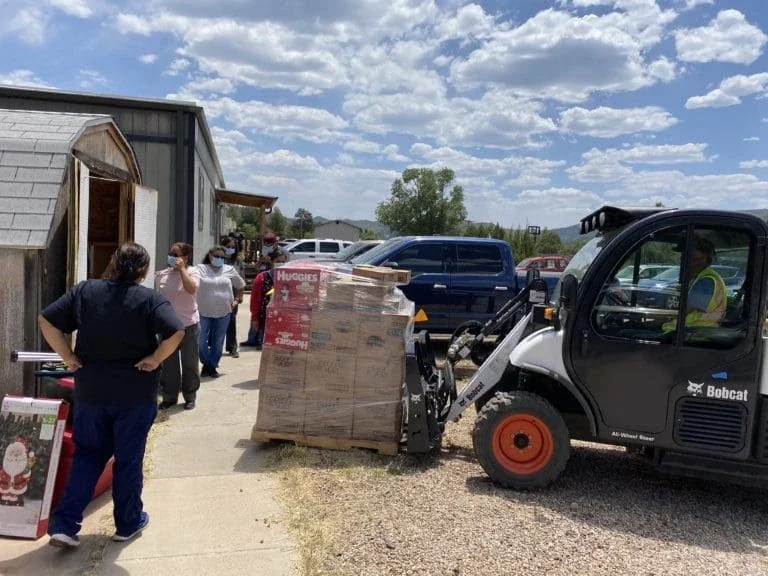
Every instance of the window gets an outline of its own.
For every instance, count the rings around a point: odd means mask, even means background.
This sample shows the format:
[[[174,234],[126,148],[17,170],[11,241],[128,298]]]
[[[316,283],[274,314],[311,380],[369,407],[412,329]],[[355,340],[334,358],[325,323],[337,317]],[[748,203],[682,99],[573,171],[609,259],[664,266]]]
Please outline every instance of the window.
[[[403,249],[389,260],[398,264],[398,268],[410,270],[413,276],[426,273],[443,273],[443,244],[419,244]]]
[[[501,253],[498,246],[483,244],[467,244],[458,244],[458,252],[457,273],[462,274],[489,275],[498,274],[503,271],[503,267]]]
[[[336,242],[320,242],[320,253],[335,253],[339,252],[339,244]]]
[[[733,230],[721,227],[694,227],[690,242],[685,229],[677,228],[655,234],[630,253],[617,268],[618,274],[612,276],[604,286],[593,312],[595,331],[606,336],[672,344],[676,342],[681,305],[685,305],[683,346],[722,349],[733,348],[746,339],[749,315],[749,267],[754,244],[752,235],[741,230]]]
[[[550,270],[554,271],[557,268],[555,260],[551,259],[547,259],[546,261],[545,268],[546,270]]]
[[[684,346],[720,349],[731,349],[746,339],[749,316],[750,290],[750,262],[754,244],[752,235],[741,230],[718,227],[695,227],[692,245],[688,253],[688,273],[689,281],[685,283],[687,289],[686,316]]]
[[[290,252],[295,253],[314,253],[316,250],[316,245],[314,241],[307,241],[305,242],[301,242],[297,244],[292,248],[291,247]]]
[[[674,228],[653,234],[628,254],[609,277],[598,297],[592,317],[596,332],[606,336],[647,341],[675,343],[676,323],[679,306],[680,267],[686,236],[684,228]],[[668,277],[661,278],[642,278],[642,274],[650,265],[663,266],[671,271]]]

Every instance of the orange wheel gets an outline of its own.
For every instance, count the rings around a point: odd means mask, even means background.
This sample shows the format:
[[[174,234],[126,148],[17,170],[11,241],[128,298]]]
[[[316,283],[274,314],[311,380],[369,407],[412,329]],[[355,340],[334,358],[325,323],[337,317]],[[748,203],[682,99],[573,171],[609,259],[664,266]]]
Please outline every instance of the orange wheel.
[[[492,441],[493,453],[499,464],[514,474],[529,474],[539,472],[548,464],[554,452],[554,440],[549,428],[542,420],[531,414],[513,414],[501,421],[495,429]]]
[[[570,453],[570,437],[568,428],[561,414],[544,398],[526,390],[495,393],[479,412],[473,431],[473,447],[479,463],[492,480],[507,488],[526,490],[543,488],[558,478],[565,468]]]

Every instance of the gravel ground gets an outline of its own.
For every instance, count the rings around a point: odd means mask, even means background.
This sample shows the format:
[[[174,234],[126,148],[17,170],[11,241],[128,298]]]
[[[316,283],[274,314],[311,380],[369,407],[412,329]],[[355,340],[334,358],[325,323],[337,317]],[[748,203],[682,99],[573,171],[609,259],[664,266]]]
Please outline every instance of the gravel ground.
[[[765,492],[660,476],[642,462],[626,455],[623,450],[575,442],[568,468],[559,482],[543,492],[523,493],[505,490],[490,483],[473,456],[470,433],[475,414],[470,410],[459,423],[449,423],[442,453],[429,457],[384,457],[364,451],[338,452],[291,448],[275,449],[272,462],[285,482],[285,503],[293,519],[294,533],[304,554],[303,573],[364,576],[393,575],[500,575],[526,573],[531,575],[760,576],[768,574],[768,499]]]

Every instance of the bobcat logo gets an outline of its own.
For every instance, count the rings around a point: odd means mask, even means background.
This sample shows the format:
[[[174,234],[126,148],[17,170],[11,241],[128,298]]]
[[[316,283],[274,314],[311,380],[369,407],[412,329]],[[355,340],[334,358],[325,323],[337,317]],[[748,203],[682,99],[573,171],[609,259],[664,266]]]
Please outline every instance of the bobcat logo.
[[[702,395],[704,383],[697,384],[692,382],[689,379],[688,383],[687,392],[692,395],[696,397]]]

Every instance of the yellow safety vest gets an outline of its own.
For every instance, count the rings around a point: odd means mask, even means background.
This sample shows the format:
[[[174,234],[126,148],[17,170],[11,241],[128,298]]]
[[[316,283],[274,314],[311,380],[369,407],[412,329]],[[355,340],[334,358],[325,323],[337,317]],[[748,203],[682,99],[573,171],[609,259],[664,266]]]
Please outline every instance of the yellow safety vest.
[[[695,327],[711,327],[718,326],[725,315],[727,307],[727,289],[725,284],[720,275],[709,267],[703,270],[696,278],[689,289],[689,292],[698,281],[704,279],[708,278],[712,280],[714,284],[714,292],[708,304],[706,311],[694,310],[686,314],[686,328]],[[670,332],[675,330],[677,325],[677,318],[664,324],[662,328],[663,332]]]

